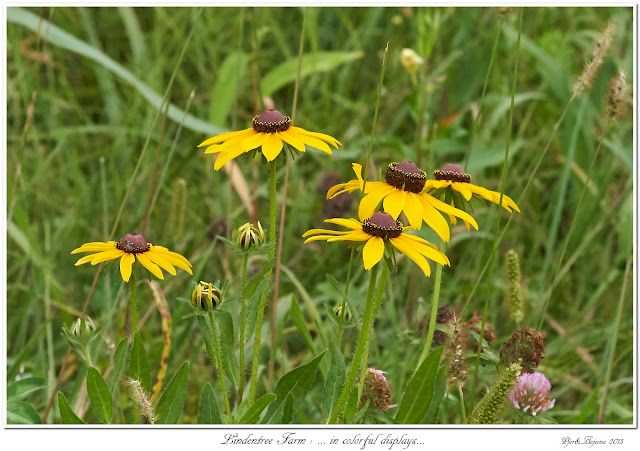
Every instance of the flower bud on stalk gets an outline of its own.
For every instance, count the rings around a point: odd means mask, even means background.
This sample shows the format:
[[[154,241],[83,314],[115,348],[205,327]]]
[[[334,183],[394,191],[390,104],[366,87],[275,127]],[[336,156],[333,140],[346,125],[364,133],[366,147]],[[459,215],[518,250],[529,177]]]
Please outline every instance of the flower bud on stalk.
[[[222,294],[219,289],[210,283],[201,281],[192,292],[191,301],[192,306],[203,311],[207,311],[215,309],[222,301]]]
[[[246,223],[236,230],[233,236],[233,240],[240,249],[247,251],[260,246],[265,242],[265,235],[263,230],[259,221],[257,228],[250,223]]]
[[[62,330],[62,332],[69,345],[73,348],[91,365],[88,347],[91,342],[97,338],[102,328],[97,328],[94,322],[89,317],[85,318],[77,318],[68,329],[64,324]]]

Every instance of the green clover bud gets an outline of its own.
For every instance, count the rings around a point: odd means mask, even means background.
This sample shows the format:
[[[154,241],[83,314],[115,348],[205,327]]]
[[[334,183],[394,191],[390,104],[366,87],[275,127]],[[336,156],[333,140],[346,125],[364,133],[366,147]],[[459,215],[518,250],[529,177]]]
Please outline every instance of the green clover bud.
[[[196,308],[206,311],[215,309],[222,301],[222,294],[219,289],[210,283],[201,281],[195,288],[191,297],[191,304]]]

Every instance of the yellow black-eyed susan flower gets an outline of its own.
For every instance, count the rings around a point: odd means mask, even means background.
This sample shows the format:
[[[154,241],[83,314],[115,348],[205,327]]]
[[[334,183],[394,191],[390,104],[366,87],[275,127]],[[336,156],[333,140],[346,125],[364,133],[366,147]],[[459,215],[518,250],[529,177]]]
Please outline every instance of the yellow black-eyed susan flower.
[[[197,147],[208,146],[204,153],[219,153],[213,169],[219,170],[223,165],[237,157],[254,149],[261,148],[264,156],[270,163],[282,152],[284,142],[301,152],[305,152],[305,145],[319,149],[329,154],[333,153],[327,143],[337,148],[341,143],[330,135],[308,131],[299,127],[291,126],[291,117],[283,116],[278,110],[270,109],[253,118],[253,127],[239,131],[224,133],[205,140]]]
[[[89,262],[93,265],[106,261],[120,258],[120,272],[124,281],[128,283],[132,270],[132,266],[136,259],[148,270],[158,278],[165,279],[160,267],[172,275],[176,275],[175,265],[192,275],[191,265],[186,258],[161,246],[156,246],[148,243],[143,235],[135,233],[127,233],[120,241],[98,242],[86,243],[70,253],[94,252],[93,254],[82,257],[76,262],[75,267]]]
[[[424,220],[444,241],[449,241],[450,231],[448,224],[440,212],[459,217],[476,228],[478,227],[476,221],[467,213],[443,202],[423,191],[427,175],[411,162],[407,161],[400,163],[390,163],[385,173],[385,181],[373,182],[367,181],[365,188],[365,195],[359,206],[359,215],[360,221],[374,214],[379,203],[383,200],[383,209],[396,220],[403,211],[413,229],[420,229]],[[332,198],[340,194],[357,190],[362,190],[363,182],[361,175],[362,167],[354,162],[353,169],[358,179],[334,186],[327,192],[327,198]]]
[[[325,222],[336,224],[350,229],[349,231],[338,231],[323,229],[312,229],[306,232],[302,237],[308,237],[305,243],[318,240],[326,240],[327,242],[344,241],[364,242],[363,255],[364,269],[369,270],[381,260],[384,254],[385,246],[385,240],[389,242],[392,246],[415,262],[423,271],[426,276],[430,276],[430,269],[427,258],[443,265],[450,265],[449,259],[442,253],[437,250],[436,246],[421,238],[404,232],[403,225],[386,212],[377,212],[370,218],[362,222],[355,219],[334,218],[325,220]]]

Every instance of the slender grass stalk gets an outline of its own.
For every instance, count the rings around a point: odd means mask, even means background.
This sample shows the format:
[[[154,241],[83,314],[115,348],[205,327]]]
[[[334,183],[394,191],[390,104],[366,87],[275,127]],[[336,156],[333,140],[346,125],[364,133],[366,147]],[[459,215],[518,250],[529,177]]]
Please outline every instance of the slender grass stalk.
[[[137,261],[134,261],[130,278],[129,282],[130,288],[130,307],[131,331],[131,335],[132,341],[134,335],[137,331],[137,301],[136,297],[137,283],[137,275],[138,271],[137,266]]]
[[[247,301],[245,297],[245,292],[247,280],[247,275],[248,253],[245,253],[243,260],[242,285],[241,305],[240,328],[240,341],[239,339],[240,354],[239,358],[240,362],[239,383],[237,399],[237,405],[240,406],[243,397],[245,380],[245,338]]]
[[[418,363],[416,367],[416,372],[429,353],[435,331],[435,327],[438,307],[443,267],[444,266],[437,263],[434,284],[434,288],[432,297],[430,318],[426,342]],[[447,242],[442,241],[439,247],[439,251],[445,255],[447,248]]]
[[[383,264],[383,268],[378,287],[374,301],[374,305],[371,313],[370,324],[371,329],[372,329],[379,310],[389,274],[389,270],[385,261]],[[370,333],[366,335],[366,341],[361,363],[361,372],[358,393],[358,399],[361,399],[365,381],[366,372],[368,365],[368,357],[370,345],[370,338],[371,334]]]
[[[259,351],[264,313],[267,295],[270,287],[272,269],[270,269],[265,276],[267,282],[259,304],[255,329],[255,334],[252,363],[251,382],[249,400],[250,406],[254,403],[256,394],[258,371]],[[276,200],[276,186],[277,172],[276,159],[270,163],[270,215],[269,238],[269,262],[275,258]]]
[[[466,414],[464,402],[464,398],[462,386],[458,386],[459,400],[459,404],[461,419],[461,424],[466,424]]]
[[[491,255],[489,261],[488,289],[484,305],[480,331],[472,386],[471,403],[470,411],[473,411],[477,381],[484,333],[488,311],[488,307],[492,292],[493,271],[496,251],[497,250],[500,227],[501,212],[505,186],[512,126],[515,96],[517,80],[521,38],[524,8],[521,7],[519,13],[518,40],[517,38],[515,61],[513,75],[511,94],[511,100],[506,139],[505,153],[502,171],[500,195],[499,201],[495,208],[496,210],[496,224]]]
[[[613,366],[613,361],[615,353],[618,336],[627,288],[630,272],[632,265],[632,255],[627,260],[627,262],[624,277],[624,281],[620,293],[614,326],[611,334],[609,346],[609,352],[604,383],[604,393],[598,418],[598,424],[602,424],[604,419],[605,410],[609,392],[609,388]]]
[[[350,392],[354,383],[364,355],[365,348],[368,344],[369,336],[371,329],[372,312],[374,309],[374,294],[379,264],[376,264],[371,270],[369,285],[364,315],[364,319],[361,330],[360,338],[352,359],[341,394],[335,407],[329,418],[328,424],[335,424],[338,418],[345,406]]]
[[[500,18],[497,30],[487,70],[485,77],[481,94],[478,106],[478,110],[475,118],[472,118],[469,141],[469,146],[467,150],[463,167],[466,170],[468,166],[469,159],[473,148],[474,142],[476,123],[480,115],[480,110],[481,110],[489,80],[500,36],[502,31],[503,22]]]
[[[277,348],[277,344],[275,343],[277,322],[277,302],[279,294],[280,269],[285,225],[286,211],[286,205],[291,159],[288,153],[286,155],[286,164],[284,184],[282,192],[282,201],[280,219],[280,225],[277,250],[277,259],[275,267],[274,295],[273,300],[271,333],[271,349],[269,365],[269,376],[272,380],[274,367],[275,352]],[[304,47],[304,38],[306,23],[307,9],[302,7],[303,18],[300,35],[297,72],[292,109],[292,125],[295,125],[299,87],[301,72]]]
[[[219,375],[220,381],[223,393],[226,411],[228,416],[231,416],[231,412],[228,392],[227,390],[223,366],[222,363],[221,350],[217,327],[215,321],[213,317],[213,311],[208,314],[213,335],[213,341],[215,352],[216,366],[217,364]]]

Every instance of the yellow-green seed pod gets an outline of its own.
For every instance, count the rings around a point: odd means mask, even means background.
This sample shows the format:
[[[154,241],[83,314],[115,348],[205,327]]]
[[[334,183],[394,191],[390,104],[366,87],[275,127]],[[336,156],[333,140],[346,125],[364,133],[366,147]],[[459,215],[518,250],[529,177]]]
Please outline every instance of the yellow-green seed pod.
[[[257,228],[250,223],[246,223],[236,230],[233,237],[234,241],[242,250],[247,251],[254,247],[258,247],[264,243],[265,239],[265,235],[263,230],[259,221],[257,222]]]
[[[219,289],[214,286],[210,283],[201,281],[195,288],[192,294],[191,301],[192,305],[196,308],[206,311],[215,309],[222,302],[222,295]]]

